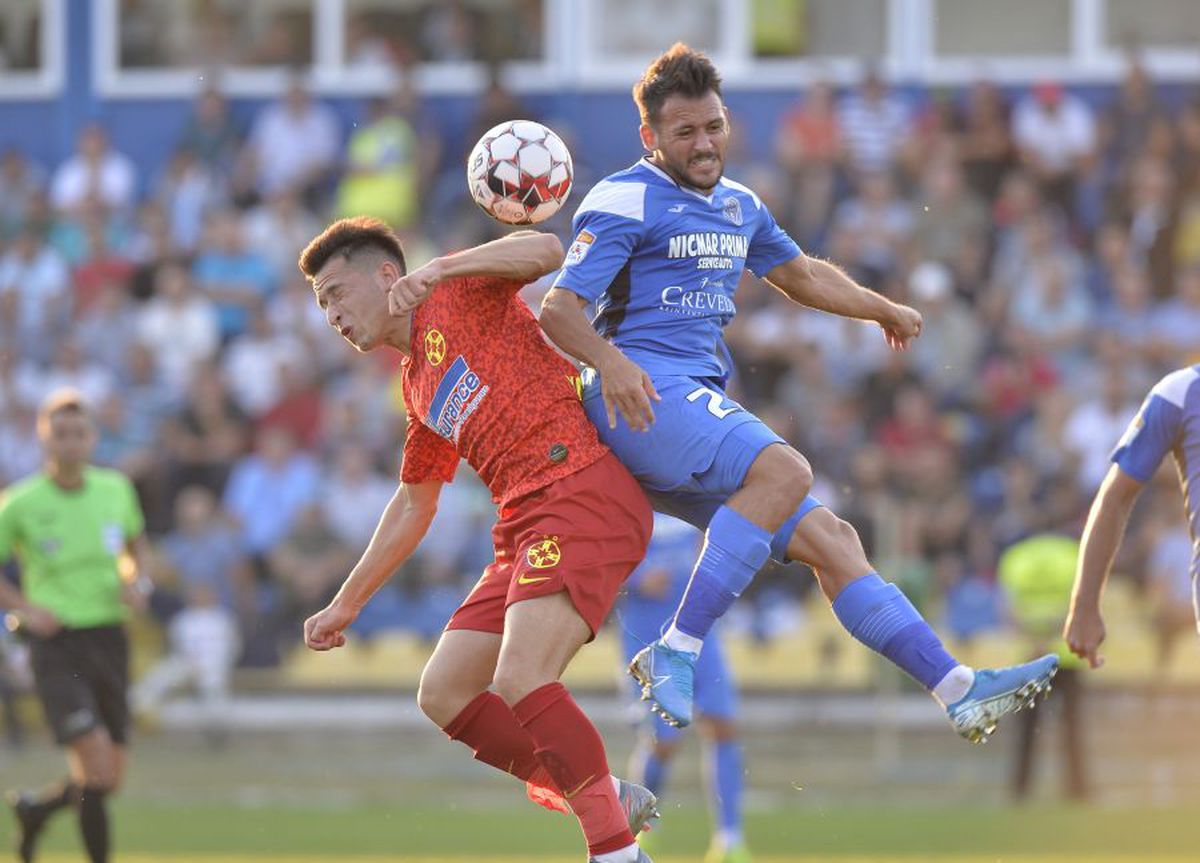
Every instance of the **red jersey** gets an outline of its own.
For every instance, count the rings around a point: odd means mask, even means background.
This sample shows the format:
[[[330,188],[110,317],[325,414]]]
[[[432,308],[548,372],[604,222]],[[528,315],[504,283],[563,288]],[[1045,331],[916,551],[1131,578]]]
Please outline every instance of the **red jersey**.
[[[440,282],[412,317],[411,354],[402,361],[402,390],[409,418],[401,471],[402,482],[451,481],[459,458],[465,458],[491,490],[495,502],[502,505],[591,465],[608,453],[582,408],[577,370],[546,343],[536,319],[518,295],[523,283],[491,278],[462,278]]]

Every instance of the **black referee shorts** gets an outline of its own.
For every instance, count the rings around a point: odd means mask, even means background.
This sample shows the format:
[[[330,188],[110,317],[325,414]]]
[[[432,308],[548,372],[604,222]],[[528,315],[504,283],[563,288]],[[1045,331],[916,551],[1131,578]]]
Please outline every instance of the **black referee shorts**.
[[[32,666],[37,692],[57,743],[64,745],[97,728],[104,727],[115,744],[126,743],[129,721],[127,698],[128,682],[128,642],[123,626],[114,625],[80,629],[65,629],[48,638],[34,638],[30,640]]]

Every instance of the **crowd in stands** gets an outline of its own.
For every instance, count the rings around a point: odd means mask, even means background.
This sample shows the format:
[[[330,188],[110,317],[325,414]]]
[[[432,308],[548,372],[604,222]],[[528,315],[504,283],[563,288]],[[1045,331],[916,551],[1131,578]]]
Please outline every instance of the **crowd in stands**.
[[[993,574],[1001,550],[1034,531],[1077,528],[1115,445],[1148,388],[1167,370],[1200,360],[1200,100],[1168,105],[1136,63],[1121,86],[1087,101],[1051,82],[1006,93],[985,82],[954,91],[900,92],[872,73],[850,89],[810,86],[780,118],[770,160],[752,160],[734,143],[726,172],[755,189],[806,251],[838,261],[859,281],[920,309],[924,333],[909,353],[890,353],[877,328],[798,308],[747,275],[728,335],[736,360],[733,392],[808,456],[817,474],[816,494],[857,526],[879,568],[961,639],[1002,624],[1003,608]],[[497,83],[480,97],[472,135],[448,141],[411,85],[364,103],[361,122],[349,129],[297,79],[244,129],[219,91],[202,94],[161,175],[148,176],[112,146],[102,124],[86,128],[71,159],[52,167],[11,149],[0,159],[0,487],[39,469],[33,414],[42,395],[61,385],[75,385],[95,406],[100,426],[99,460],[129,473],[140,490],[155,548],[156,612],[164,621],[195,602],[220,605],[236,620],[244,665],[272,666],[299,643],[301,620],[328,600],[364,546],[396,482],[405,421],[396,383],[398,356],[358,356],[329,329],[295,263],[300,248],[333,216],[370,212],[395,226],[414,265],[497,232],[466,195],[460,164],[476,135],[500,120],[531,113]],[[431,639],[488,560],[492,504],[466,467],[446,490],[430,537],[358,622],[360,636],[403,627]],[[1189,547],[1176,483],[1164,481],[1141,508],[1120,565],[1162,614],[1186,600]],[[812,578],[790,566],[759,580],[757,596],[795,597],[811,589]],[[576,205],[590,182],[620,165],[578,165]],[[769,638],[771,614],[750,615],[757,634]]]

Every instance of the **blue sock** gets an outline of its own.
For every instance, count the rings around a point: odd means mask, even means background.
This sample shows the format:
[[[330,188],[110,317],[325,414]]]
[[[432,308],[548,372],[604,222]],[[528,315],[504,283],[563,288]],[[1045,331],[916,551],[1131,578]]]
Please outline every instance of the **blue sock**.
[[[959,664],[945,649],[940,640],[903,593],[893,584],[885,582],[873,571],[847,585],[833,601],[833,609],[840,622],[856,639],[887,658],[931,691],[948,672]]]
[[[723,615],[748,585],[769,557],[772,534],[725,506],[721,506],[713,516],[707,528],[704,546],[674,620],[675,627],[682,633],[702,640],[708,633],[716,620]]]
[[[659,794],[665,783],[668,764],[665,760],[659,758],[650,747],[646,747],[644,754],[640,761],[640,770],[634,769],[630,778],[634,782],[643,786],[656,795]]]
[[[742,832],[742,802],[744,779],[741,745],[735,740],[720,740],[711,745],[710,754],[711,774],[709,784],[712,809],[720,829],[740,836]]]

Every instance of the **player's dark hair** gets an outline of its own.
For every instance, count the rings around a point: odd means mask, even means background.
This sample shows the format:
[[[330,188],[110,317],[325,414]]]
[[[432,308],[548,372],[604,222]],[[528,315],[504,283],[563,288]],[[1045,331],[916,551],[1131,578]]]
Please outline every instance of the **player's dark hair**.
[[[299,257],[298,265],[303,274],[311,280],[334,255],[339,255],[348,262],[354,257],[364,252],[380,253],[396,262],[402,274],[406,272],[406,263],[400,240],[389,226],[381,220],[366,215],[338,220],[331,224],[308,244]]]
[[[639,110],[642,122],[652,125],[658,121],[662,107],[669,96],[677,94],[689,98],[698,98],[711,91],[721,97],[721,78],[715,66],[705,54],[694,50],[678,41],[650,64],[641,78],[633,87],[633,98]]]

